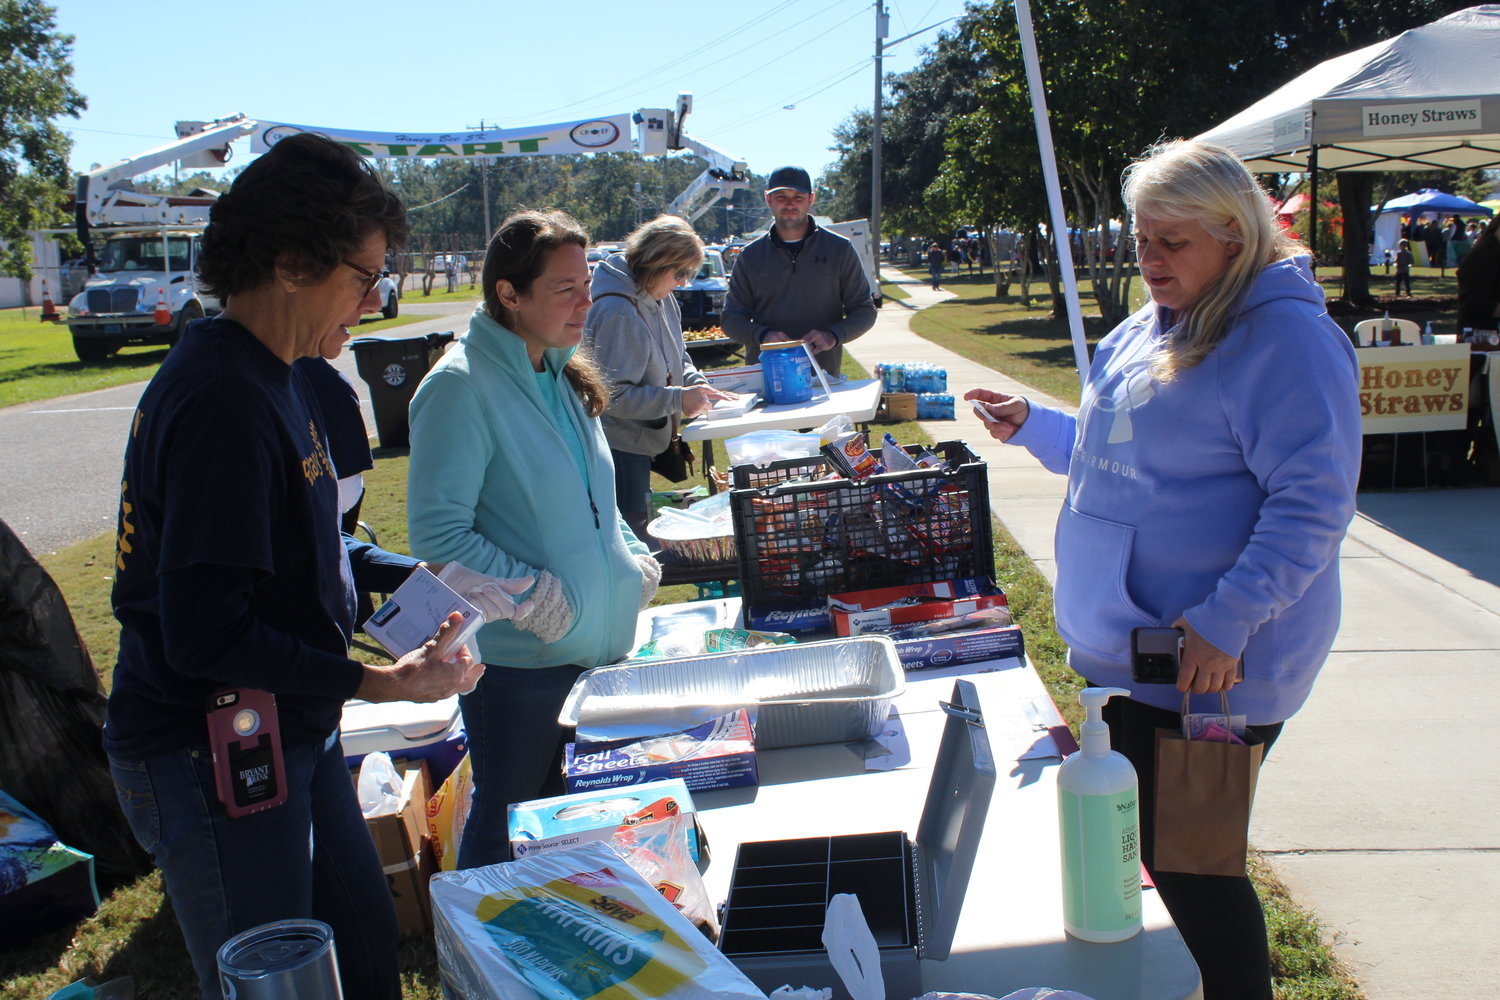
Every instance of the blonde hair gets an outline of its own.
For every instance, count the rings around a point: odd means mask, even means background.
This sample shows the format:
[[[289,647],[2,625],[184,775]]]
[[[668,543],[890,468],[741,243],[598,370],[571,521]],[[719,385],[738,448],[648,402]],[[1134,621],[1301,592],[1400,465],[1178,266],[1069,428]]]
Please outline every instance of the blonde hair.
[[[663,215],[640,226],[626,237],[625,256],[637,288],[643,291],[649,288],[662,274],[673,271],[686,270],[697,271],[704,259],[704,244],[688,222],[677,216]]]
[[[1223,274],[1183,311],[1175,328],[1153,355],[1151,373],[1158,382],[1170,382],[1178,372],[1194,367],[1207,357],[1224,337],[1239,304],[1266,265],[1307,252],[1304,246],[1277,225],[1271,200],[1239,158],[1225,147],[1194,141],[1180,140],[1156,144],[1126,169],[1122,195],[1131,212],[1170,222],[1199,224],[1215,241],[1240,244],[1241,251],[1230,258]]]

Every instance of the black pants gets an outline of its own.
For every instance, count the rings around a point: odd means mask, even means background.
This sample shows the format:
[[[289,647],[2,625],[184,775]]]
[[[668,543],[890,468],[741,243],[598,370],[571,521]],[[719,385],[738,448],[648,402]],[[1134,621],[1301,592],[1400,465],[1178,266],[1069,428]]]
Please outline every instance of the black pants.
[[[1112,746],[1132,763],[1138,775],[1142,857],[1162,899],[1202,974],[1205,1000],[1272,1000],[1271,973],[1266,927],[1260,903],[1249,878],[1157,872],[1150,862],[1154,855],[1155,771],[1155,729],[1180,727],[1179,714],[1123,698],[1114,698],[1104,707],[1103,716],[1109,726]],[[1262,740],[1267,754],[1280,732],[1282,723],[1249,727]]]
[[[1396,273],[1395,284],[1395,295],[1400,295],[1403,282],[1405,283],[1407,296],[1412,296],[1411,280],[1410,271],[1404,273],[1398,270]]]

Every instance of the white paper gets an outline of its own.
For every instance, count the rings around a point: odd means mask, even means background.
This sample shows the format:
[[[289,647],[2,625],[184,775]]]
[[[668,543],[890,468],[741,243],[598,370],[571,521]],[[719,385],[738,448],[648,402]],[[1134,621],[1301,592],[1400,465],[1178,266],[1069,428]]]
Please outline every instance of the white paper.
[[[863,915],[857,895],[842,893],[833,896],[826,910],[822,939],[831,963],[853,1000],[885,1000],[886,994],[878,946]]]
[[[867,756],[865,762],[866,770],[877,771],[886,771],[910,765],[911,761],[910,748],[899,712],[893,707],[881,731],[870,738],[885,751]]]
[[[459,612],[465,619],[449,658],[453,659],[458,649],[467,642],[484,622],[481,612],[425,568],[417,567],[408,577],[372,615],[364,625],[364,631],[378,642],[394,657],[398,658],[431,640],[450,613]]]

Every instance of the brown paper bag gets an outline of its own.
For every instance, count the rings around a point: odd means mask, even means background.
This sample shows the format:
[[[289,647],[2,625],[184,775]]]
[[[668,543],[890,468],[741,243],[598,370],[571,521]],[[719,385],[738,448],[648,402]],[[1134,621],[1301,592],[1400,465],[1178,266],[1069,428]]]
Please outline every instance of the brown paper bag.
[[[1156,747],[1156,790],[1153,871],[1244,877],[1248,844],[1248,825],[1263,752],[1262,740],[1248,732],[1244,738],[1246,745],[1186,739],[1181,730],[1158,729]],[[1229,715],[1227,699],[1221,692],[1222,714]],[[1181,713],[1188,715],[1189,699],[1185,693]]]

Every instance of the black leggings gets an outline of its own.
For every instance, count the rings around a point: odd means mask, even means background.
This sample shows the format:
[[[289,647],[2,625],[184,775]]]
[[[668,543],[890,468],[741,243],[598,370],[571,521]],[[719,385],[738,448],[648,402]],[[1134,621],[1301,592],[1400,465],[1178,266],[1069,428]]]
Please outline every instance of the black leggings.
[[[1270,961],[1266,927],[1260,903],[1249,878],[1156,872],[1150,863],[1154,853],[1155,729],[1180,727],[1179,714],[1123,698],[1114,698],[1104,707],[1103,716],[1110,729],[1112,747],[1131,761],[1139,778],[1140,850],[1162,899],[1202,974],[1205,1000],[1272,1000]],[[1267,754],[1280,732],[1283,723],[1248,727],[1262,740]]]

